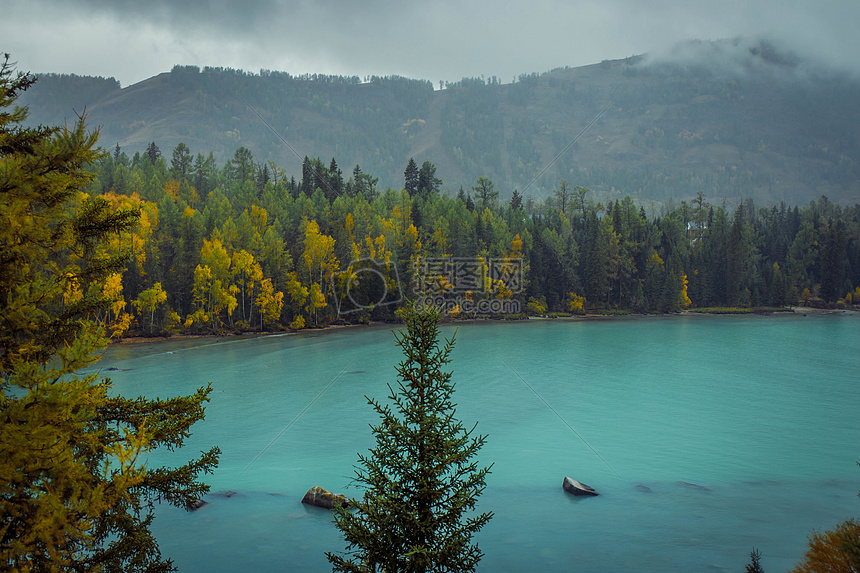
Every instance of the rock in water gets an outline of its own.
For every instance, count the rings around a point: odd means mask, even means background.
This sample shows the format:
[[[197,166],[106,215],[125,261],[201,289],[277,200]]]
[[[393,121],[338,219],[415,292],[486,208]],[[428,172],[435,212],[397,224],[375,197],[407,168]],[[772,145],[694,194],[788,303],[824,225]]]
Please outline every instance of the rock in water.
[[[201,499],[197,499],[196,501],[190,502],[186,504],[186,510],[190,512],[191,511],[195,511],[199,509],[208,503]]]
[[[569,477],[564,477],[563,486],[564,491],[576,496],[581,496],[586,495],[595,496],[599,495],[597,491],[590,487],[580,482]]]
[[[302,503],[328,509],[332,509],[337,506],[349,507],[349,500],[342,494],[337,494],[331,493],[319,486],[315,486],[308,491],[303,498]]]
[[[677,484],[694,489],[702,491],[710,491],[710,488],[698,484],[682,481],[678,481]]]

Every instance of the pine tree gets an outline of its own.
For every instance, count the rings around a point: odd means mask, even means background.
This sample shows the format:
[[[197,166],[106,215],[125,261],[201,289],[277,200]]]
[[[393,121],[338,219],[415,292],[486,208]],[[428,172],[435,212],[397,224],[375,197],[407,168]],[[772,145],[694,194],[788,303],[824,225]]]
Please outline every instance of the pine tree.
[[[444,181],[436,177],[436,166],[429,161],[424,161],[418,173],[417,191],[422,197],[426,198],[439,192]]]
[[[725,282],[726,286],[725,299],[728,303],[734,305],[739,303],[741,298],[741,292],[745,286],[744,281],[748,259],[747,254],[748,249],[746,240],[747,232],[743,204],[740,204],[735,214],[728,240],[726,259],[726,275]]]
[[[343,193],[344,184],[342,170],[339,169],[334,157],[332,157],[328,171],[329,185],[333,199],[340,197]]]
[[[573,195],[569,190],[569,186],[566,180],[561,180],[558,189],[553,190],[553,194],[556,198],[558,210],[563,214],[567,214],[567,209],[569,202]]]
[[[145,152],[151,164],[155,165],[157,161],[161,156],[161,151],[153,140],[147,147]]]
[[[510,201],[510,205],[511,209],[515,211],[519,211],[523,209],[522,200],[522,194],[521,196],[516,188],[513,193]]]
[[[413,158],[410,158],[404,173],[405,190],[408,192],[410,196],[414,196],[418,190],[419,176],[419,171],[416,163]]]
[[[171,176],[178,180],[183,181],[192,171],[192,165],[193,157],[189,149],[184,143],[180,142],[173,150],[170,170]],[[120,147],[117,143],[117,149]]]
[[[608,245],[605,241],[601,241],[600,223],[595,209],[589,209],[586,218],[585,237],[580,265],[581,269],[580,273],[583,278],[586,298],[590,301],[605,301],[609,287],[608,266]]]
[[[392,407],[367,399],[382,419],[373,429],[376,445],[367,456],[360,456],[356,479],[365,489],[363,499],[354,501],[355,510],[339,508],[334,520],[345,536],[347,551],[346,555],[327,554],[336,571],[360,572],[379,571],[392,572],[473,571],[483,554],[470,538],[492,518],[492,512],[472,515],[490,467],[480,468],[474,459],[487,436],[472,436],[454,416],[452,373],[441,370],[450,360],[453,338],[439,347],[438,311],[404,310],[406,329],[395,336],[396,344],[402,348],[405,358],[398,366],[398,383],[389,387]]]
[[[479,177],[477,180],[476,185],[471,188],[475,193],[476,197],[480,199],[480,205],[481,209],[494,207],[496,199],[498,198],[498,192],[494,187],[493,181],[485,177]]]
[[[302,177],[300,185],[302,193],[309,197],[313,194],[314,188],[313,186],[314,182],[314,174],[311,162],[308,156],[305,156],[302,163]]]
[[[123,268],[124,257],[100,258],[98,247],[113,234],[130,231],[140,215],[132,210],[113,211],[106,199],[88,197],[79,191],[94,178],[84,167],[102,158],[94,148],[98,135],[86,132],[83,117],[72,127],[21,128],[28,111],[13,106],[17,96],[35,81],[28,75],[14,72],[7,55],[0,69],[0,221],[0,330],[0,562],[6,571],[171,571],[171,561],[162,559],[150,530],[152,500],[163,500],[185,507],[209,489],[196,478],[217,464],[217,447],[179,468],[145,468],[138,457],[159,446],[180,448],[192,424],[201,419],[209,389],[200,389],[195,395],[165,400],[130,399],[109,396],[110,381],[95,374],[76,374],[96,362],[107,341],[99,324],[91,319],[111,301],[102,295],[105,278]]]
[[[745,570],[746,573],[764,573],[763,569],[760,563],[761,556],[761,552],[754,547],[750,554],[750,563],[746,565]]]
[[[820,292],[823,299],[828,302],[835,302],[840,296],[845,273],[844,264],[846,242],[843,224],[841,220],[831,222],[826,232],[821,232],[824,237],[820,261],[820,275],[821,285]]]

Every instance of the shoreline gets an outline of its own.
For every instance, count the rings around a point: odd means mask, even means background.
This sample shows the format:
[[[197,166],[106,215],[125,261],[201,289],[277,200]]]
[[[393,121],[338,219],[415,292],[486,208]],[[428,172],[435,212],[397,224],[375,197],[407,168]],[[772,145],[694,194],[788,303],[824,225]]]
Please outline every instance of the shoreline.
[[[242,333],[228,332],[221,333],[193,334],[178,333],[165,336],[129,336],[111,341],[109,345],[120,344],[145,344],[170,341],[201,339],[237,339],[250,338],[318,332],[347,328],[387,324],[383,322],[375,322],[367,324],[343,325],[335,324],[317,328],[309,328],[298,330],[260,331],[247,331]]]
[[[825,309],[810,307],[787,307],[783,310],[757,312],[753,309],[742,312],[704,312],[693,310],[678,313],[656,314],[631,313],[627,314],[594,314],[559,316],[531,316],[517,320],[501,318],[478,317],[465,319],[461,318],[456,319],[446,318],[440,322],[445,325],[473,323],[488,323],[495,322],[514,323],[527,322],[532,320],[545,321],[559,320],[568,321],[588,321],[618,319],[668,318],[690,316],[702,317],[707,316],[728,317],[788,315],[799,316],[846,315],[859,311],[855,308],[835,309]],[[395,326],[403,323],[382,321],[372,321],[367,323],[357,324],[333,324],[317,328],[309,328],[298,330],[264,331],[237,333],[173,334],[166,336],[128,336],[110,342],[110,344],[128,345],[147,344],[171,341],[201,339],[228,339],[233,340],[281,335],[306,334],[352,328],[377,327],[387,325]]]

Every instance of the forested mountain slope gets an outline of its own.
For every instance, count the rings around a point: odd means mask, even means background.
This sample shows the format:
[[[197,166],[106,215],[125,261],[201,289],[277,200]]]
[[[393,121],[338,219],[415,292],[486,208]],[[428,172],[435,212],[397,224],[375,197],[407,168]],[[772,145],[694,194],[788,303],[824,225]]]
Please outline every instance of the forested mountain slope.
[[[107,149],[119,144],[125,152],[143,151],[151,141],[167,151],[183,141],[193,153],[213,151],[218,162],[231,158],[238,147],[248,148],[258,160],[272,160],[289,174],[299,173],[302,157],[336,158],[346,169],[360,163],[363,171],[378,177],[380,187],[402,188],[404,168],[409,158],[433,163],[446,188],[455,193],[462,185],[467,191],[479,176],[491,177],[504,200],[517,188],[526,198],[543,199],[562,180],[591,188],[603,202],[629,195],[645,206],[694,197],[699,190],[713,200],[803,203],[823,195],[842,204],[860,202],[860,84],[760,42],[740,39],[720,42],[692,42],[663,57],[636,57],[521,76],[509,84],[495,77],[466,79],[437,90],[430,82],[394,77],[293,76],[279,72],[248,73],[229,69],[181,67],[125,88],[112,79],[45,75],[21,101],[30,105],[32,123],[59,122],[86,108],[91,124],[101,126],[101,142]]]

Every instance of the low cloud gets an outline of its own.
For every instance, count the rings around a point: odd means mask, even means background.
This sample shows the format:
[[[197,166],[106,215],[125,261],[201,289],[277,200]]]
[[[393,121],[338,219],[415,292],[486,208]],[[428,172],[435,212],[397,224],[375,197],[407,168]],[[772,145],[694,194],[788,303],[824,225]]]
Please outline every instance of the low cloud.
[[[765,37],[812,62],[852,72],[859,68],[853,60],[860,47],[855,22],[860,21],[860,2],[840,0],[826,3],[796,2],[788,6],[781,0],[711,2],[702,0],[642,2],[638,0],[555,2],[536,0],[530,3],[444,0],[431,4],[416,1],[264,0],[249,3],[231,0],[148,1],[128,0],[11,0],[0,25],[1,49],[10,52],[27,69],[118,77],[125,86],[181,64],[224,66],[256,71],[263,68],[296,73],[327,73],[364,76],[397,74],[416,78],[455,81],[465,76],[496,75],[506,83],[521,73],[538,72],[565,65],[576,66],[648,52],[666,55],[678,41],[694,39],[710,40],[742,36]]]

